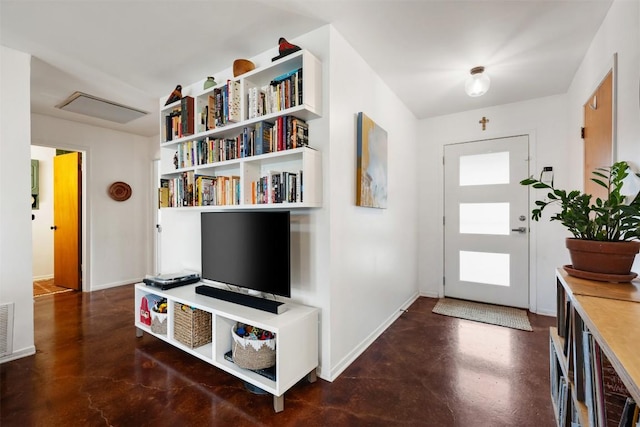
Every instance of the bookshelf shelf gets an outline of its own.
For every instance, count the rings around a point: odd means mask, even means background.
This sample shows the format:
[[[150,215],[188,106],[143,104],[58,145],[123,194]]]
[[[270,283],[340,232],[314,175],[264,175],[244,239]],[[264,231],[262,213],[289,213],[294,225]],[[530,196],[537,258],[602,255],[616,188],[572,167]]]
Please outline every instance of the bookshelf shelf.
[[[312,148],[312,120],[321,117],[322,108],[321,75],[322,63],[308,51],[302,50],[236,77],[221,80],[219,84],[204,91],[199,83],[184,87],[182,100],[160,108],[160,149],[161,157],[160,208],[226,209],[230,208],[313,208],[322,206],[322,157],[320,152]],[[217,185],[215,196],[210,196],[208,191]],[[197,181],[198,175],[204,177]]]
[[[635,326],[640,318],[640,283],[635,282],[616,284],[590,281],[569,276],[562,268],[556,271],[558,314],[558,326],[550,329],[550,355],[551,393],[558,425],[568,425],[572,422],[582,426],[617,425],[623,416],[623,412],[640,400],[640,360],[638,356],[638,343],[640,339],[640,330]],[[563,404],[557,391],[565,380],[570,391],[571,400],[564,402],[565,412],[559,409]]]

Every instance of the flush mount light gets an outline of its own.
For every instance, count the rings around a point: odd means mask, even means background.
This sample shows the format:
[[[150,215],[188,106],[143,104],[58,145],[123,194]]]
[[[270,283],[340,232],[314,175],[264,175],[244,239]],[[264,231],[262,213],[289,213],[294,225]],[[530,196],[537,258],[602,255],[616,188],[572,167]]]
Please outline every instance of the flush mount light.
[[[490,80],[488,76],[485,72],[485,68],[482,66],[477,66],[470,70],[470,75],[467,80],[465,84],[465,90],[468,95],[472,97],[477,97],[482,95],[486,93],[490,86]]]
[[[146,115],[149,113],[143,111],[84,93],[76,91],[68,98],[55,107],[63,110],[94,117],[114,122],[123,124]]]

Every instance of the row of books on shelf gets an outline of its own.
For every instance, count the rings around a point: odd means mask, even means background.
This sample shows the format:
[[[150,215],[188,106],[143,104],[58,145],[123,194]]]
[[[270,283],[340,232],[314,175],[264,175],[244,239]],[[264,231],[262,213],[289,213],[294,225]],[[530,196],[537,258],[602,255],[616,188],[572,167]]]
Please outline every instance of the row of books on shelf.
[[[177,169],[208,164],[228,160],[253,156],[302,147],[308,145],[308,124],[302,120],[291,116],[284,116],[277,119],[275,123],[263,122],[256,123],[254,128],[245,127],[242,132],[234,138],[219,138],[207,137],[202,139],[187,141],[180,143],[174,157],[174,164]]]
[[[298,173],[286,172],[277,172],[271,171],[265,176],[256,181],[252,182],[251,191],[251,204],[258,204],[281,203],[302,203],[304,199],[303,172],[301,169]]]
[[[197,175],[192,172],[183,172],[179,177],[173,178],[164,178],[160,180],[160,188],[159,193],[160,207],[181,207],[204,206],[240,205],[240,177],[236,176],[211,176]]]
[[[273,79],[268,86],[256,87],[251,87],[247,89],[247,100],[248,118],[251,119],[265,115],[274,113],[303,104],[303,88],[302,67],[283,74]]]
[[[199,175],[191,171],[181,173],[177,178],[164,178],[160,179],[159,200],[160,207],[183,207],[237,205],[241,204],[240,176],[215,176]],[[251,195],[250,199],[252,204],[291,203],[302,203],[304,198],[303,173],[301,170],[297,172],[277,171],[269,171],[266,175],[251,183]]]
[[[226,85],[215,87],[207,99],[207,103],[202,108],[200,112],[200,125],[202,131],[224,126],[230,123],[235,123],[241,121],[241,89],[239,81],[228,80]]]
[[[173,109],[170,113],[165,116],[164,140],[169,141],[194,134],[194,98],[185,95],[180,102],[180,106]]]
[[[276,77],[267,85],[260,87],[251,87],[247,88],[246,100],[247,118],[251,119],[285,110],[302,104],[303,92],[302,67]],[[241,100],[241,81],[228,80],[225,85],[215,87],[210,95],[208,95],[206,105],[202,106],[199,118],[201,131],[209,130],[242,121]]]
[[[604,352],[602,352],[597,342],[585,327],[582,338],[584,361],[584,401],[587,406],[590,426],[603,427],[609,426],[626,427],[637,427],[640,421],[640,409],[629,393],[626,387],[618,375]]]
[[[573,379],[576,400],[584,403],[587,409],[589,426],[600,427],[612,426],[621,427],[637,427],[639,414],[637,406],[621,379],[589,330],[572,306],[570,300],[565,300],[564,306],[565,310],[563,334],[564,341],[562,350],[567,361],[567,372]]]

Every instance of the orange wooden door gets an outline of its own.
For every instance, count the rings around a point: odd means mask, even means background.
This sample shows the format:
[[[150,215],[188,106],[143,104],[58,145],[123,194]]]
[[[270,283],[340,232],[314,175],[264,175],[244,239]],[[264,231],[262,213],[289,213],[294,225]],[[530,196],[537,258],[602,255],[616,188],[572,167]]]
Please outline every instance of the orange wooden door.
[[[595,197],[606,198],[606,189],[591,181],[593,170],[600,167],[606,167],[612,165],[613,151],[613,78],[611,70],[600,85],[589,99],[584,106],[584,187],[585,193],[590,194]]]
[[[82,291],[81,280],[81,157],[81,153],[74,152],[54,157],[54,279],[55,285]]]

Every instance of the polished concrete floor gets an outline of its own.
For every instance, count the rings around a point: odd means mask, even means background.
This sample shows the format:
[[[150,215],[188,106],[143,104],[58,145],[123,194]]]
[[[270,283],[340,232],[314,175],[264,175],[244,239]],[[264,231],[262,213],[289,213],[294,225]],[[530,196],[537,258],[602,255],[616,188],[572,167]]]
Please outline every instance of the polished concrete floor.
[[[316,383],[300,382],[285,394],[284,412],[274,414],[272,396],[248,393],[240,380],[146,334],[141,338],[135,338],[133,286],[124,286],[89,294],[73,292],[42,297],[35,300],[36,355],[0,365],[0,426],[11,426],[262,426],[555,426],[549,391],[548,327],[554,324],[554,318],[528,314],[535,332],[527,332],[447,317],[430,313],[437,300],[421,297],[351,365],[332,383],[319,379]]]

